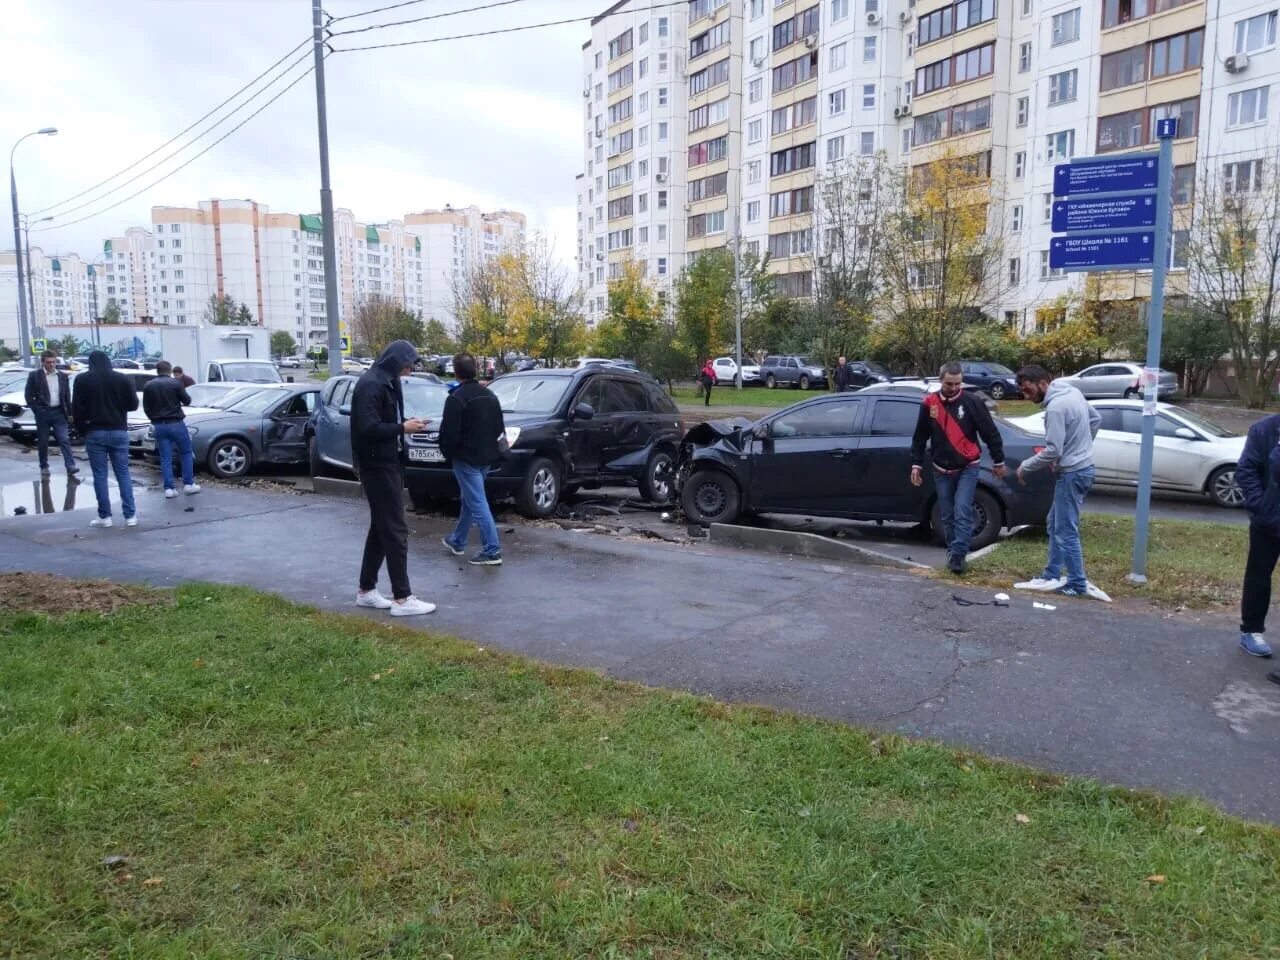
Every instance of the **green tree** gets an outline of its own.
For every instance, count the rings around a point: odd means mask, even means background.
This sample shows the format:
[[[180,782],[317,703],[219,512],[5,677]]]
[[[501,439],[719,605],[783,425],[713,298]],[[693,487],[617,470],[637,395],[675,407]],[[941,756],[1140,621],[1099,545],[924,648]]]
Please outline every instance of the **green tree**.
[[[444,323],[432,317],[425,322],[423,336],[420,345],[425,352],[432,355],[451,355],[457,352],[457,343],[451,335]]]
[[[397,300],[375,295],[364,299],[357,308],[351,324],[352,353],[356,355],[379,355],[391,341],[404,339],[418,347],[425,335],[424,325],[418,316],[405,309]]]
[[[735,296],[734,257],[726,247],[699,252],[681,273],[675,284],[676,309],[675,314],[680,341],[697,363],[721,351],[735,339]]]
[[[1200,396],[1207,387],[1209,379],[1221,360],[1231,349],[1231,336],[1218,314],[1195,303],[1173,303],[1166,313],[1162,342],[1163,359],[1171,366],[1182,365],[1187,393],[1191,396]]]
[[[203,315],[203,319],[206,324],[217,325],[233,325],[237,323],[238,304],[232,296],[214,294],[208,298]]]
[[[80,339],[73,335],[69,334],[59,339],[51,342],[47,345],[59,354],[62,358],[68,358],[79,354],[81,345]]]
[[[270,348],[272,355],[284,357],[294,355],[298,348],[294,337],[286,331],[278,330],[272,332],[270,340]]]
[[[622,275],[608,281],[608,300],[606,316],[599,323],[595,332],[595,352],[602,356],[631,359],[643,369],[649,369],[657,351],[663,309],[652,286],[648,282],[644,266],[633,260],[628,260],[622,266]]]
[[[255,323],[253,315],[247,304],[241,302],[235,314],[235,323],[242,326],[253,325]]]
[[[120,307],[114,298],[108,301],[102,313],[101,322],[104,325],[119,325],[122,321]]]

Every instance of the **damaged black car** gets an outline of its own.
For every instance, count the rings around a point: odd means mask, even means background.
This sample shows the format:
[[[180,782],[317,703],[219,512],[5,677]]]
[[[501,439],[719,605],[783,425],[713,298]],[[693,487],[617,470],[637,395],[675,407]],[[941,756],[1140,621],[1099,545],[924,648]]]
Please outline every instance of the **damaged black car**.
[[[941,530],[931,469],[922,488],[910,485],[911,443],[924,390],[907,386],[874,392],[836,394],[802,402],[754,422],[739,418],[697,425],[684,437],[677,463],[676,485],[684,513],[696,524],[731,523],[748,514],[771,513],[922,523]],[[1052,478],[1036,472],[1023,487],[1013,478],[1017,465],[1040,449],[1044,441],[997,417],[1009,472],[1003,480],[993,475],[989,456],[984,448],[975,506],[973,549],[993,543],[1003,528],[1044,524],[1052,501]]]

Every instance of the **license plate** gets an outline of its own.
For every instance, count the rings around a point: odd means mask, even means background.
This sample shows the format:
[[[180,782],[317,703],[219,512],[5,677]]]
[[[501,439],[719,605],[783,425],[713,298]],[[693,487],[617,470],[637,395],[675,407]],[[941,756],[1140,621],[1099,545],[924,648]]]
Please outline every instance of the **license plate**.
[[[444,456],[440,450],[431,448],[411,448],[408,449],[408,459],[414,461],[420,461],[441,462],[445,460]]]

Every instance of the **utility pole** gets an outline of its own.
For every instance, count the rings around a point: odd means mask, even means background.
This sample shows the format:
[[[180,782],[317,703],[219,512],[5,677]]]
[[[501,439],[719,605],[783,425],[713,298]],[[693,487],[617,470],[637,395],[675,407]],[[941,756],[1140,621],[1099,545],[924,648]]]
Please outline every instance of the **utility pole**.
[[[19,145],[31,136],[56,135],[58,128],[46,127],[22,136],[11,149],[10,158],[12,216],[15,244],[15,269],[18,281],[18,291],[20,354],[24,367],[30,365],[31,356],[30,331],[27,309],[27,296],[25,286],[22,239],[19,218],[19,205],[14,164],[14,156]]]
[[[339,376],[342,371],[342,357],[340,333],[334,215],[330,176],[324,65],[325,51],[323,12],[320,0],[312,0],[313,24],[319,155],[320,163],[322,236],[328,334],[328,353],[330,376]]]
[[[734,233],[733,252],[734,264],[735,348],[736,375],[735,380],[735,389],[740,391],[744,388],[743,375],[742,334],[742,299],[740,253],[740,215],[741,201],[735,205],[734,218]]]

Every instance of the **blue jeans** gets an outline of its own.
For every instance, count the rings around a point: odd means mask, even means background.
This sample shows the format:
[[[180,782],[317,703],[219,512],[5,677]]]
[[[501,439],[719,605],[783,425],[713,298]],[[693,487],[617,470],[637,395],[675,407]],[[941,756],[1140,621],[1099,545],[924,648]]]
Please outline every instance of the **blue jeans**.
[[[113,469],[119,489],[123,515],[127,519],[132,518],[136,513],[129,467],[129,446],[128,433],[123,430],[94,430],[87,434],[85,445],[92,472],[99,517],[105,519],[112,515],[108,481],[108,464]]]
[[[1065,571],[1068,587],[1083,593],[1087,584],[1079,525],[1080,512],[1084,499],[1094,483],[1095,471],[1093,465],[1078,470],[1057,474],[1053,503],[1047,519],[1049,538],[1048,560],[1042,575],[1044,579],[1057,579]]]
[[[484,553],[500,553],[500,547],[497,528],[485,494],[485,479],[490,468],[474,466],[459,460],[453,460],[453,471],[459,487],[462,504],[458,524],[449,539],[450,546],[460,550],[464,547],[473,524],[479,528]]]
[[[35,414],[39,466],[42,471],[49,468],[48,449],[51,432],[61,452],[66,470],[70,473],[77,469],[69,437],[69,424],[65,415],[60,408],[41,414]]]
[[[176,443],[181,460],[181,471],[184,485],[194,485],[194,470],[193,451],[189,431],[184,421],[159,423],[154,425],[154,434],[160,461],[164,488],[168,490],[175,487],[172,462],[173,448]]]
[[[973,505],[979,474],[979,464],[973,464],[956,473],[947,474],[934,470],[934,481],[939,505],[944,536],[950,556],[963,558],[969,551],[973,520]]]

